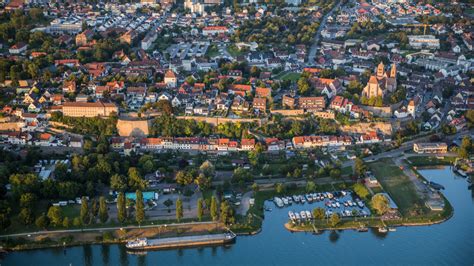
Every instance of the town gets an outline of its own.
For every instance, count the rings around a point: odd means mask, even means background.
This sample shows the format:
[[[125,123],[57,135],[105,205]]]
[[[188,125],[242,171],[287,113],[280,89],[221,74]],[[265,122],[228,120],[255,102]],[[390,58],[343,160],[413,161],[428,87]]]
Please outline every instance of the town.
[[[11,0],[1,2],[0,28],[0,227],[2,247],[13,249],[49,247],[82,243],[127,243],[128,249],[147,249],[149,244],[171,245],[166,240],[132,239],[137,236],[153,238],[162,234],[172,236],[176,246],[181,247],[179,226],[189,226],[188,230],[216,233],[194,241],[225,243],[239,234],[259,234],[266,212],[303,205],[307,208],[290,211],[286,229],[294,232],[378,228],[379,232],[395,231],[398,226],[423,225],[440,223],[452,218],[453,208],[442,192],[445,187],[420,174],[424,167],[449,165],[455,175],[465,179],[470,189],[474,168],[474,56],[473,7],[464,1],[453,1],[314,0],[254,1],[189,0],[179,3],[173,0],[107,1],[79,1]],[[83,230],[90,230],[89,238],[80,236]]]

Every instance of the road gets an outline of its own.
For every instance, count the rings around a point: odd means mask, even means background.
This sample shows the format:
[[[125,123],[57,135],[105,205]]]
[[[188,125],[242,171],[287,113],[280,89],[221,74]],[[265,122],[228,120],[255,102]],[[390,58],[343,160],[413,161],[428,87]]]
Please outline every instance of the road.
[[[374,161],[379,160],[377,159],[385,158],[389,157],[394,158],[400,157],[406,149],[412,149],[414,143],[419,142],[424,142],[429,141],[430,135],[428,135],[405,142],[398,148],[385,152],[376,155],[365,157],[363,160],[367,162]],[[474,130],[458,132],[458,133],[454,135],[448,136],[444,139],[448,140],[452,140],[462,136],[473,134]],[[342,164],[342,167],[353,166],[354,162],[352,159],[351,161],[347,161]],[[431,156],[434,154],[411,154],[414,156]],[[457,154],[449,153],[447,154],[442,154],[445,156],[455,156]]]
[[[308,56],[308,66],[313,66],[315,65],[315,61],[316,53],[319,47],[319,43],[322,29],[324,29],[327,22],[328,17],[332,15],[334,11],[338,9],[341,5],[341,1],[338,1],[332,9],[326,14],[324,16],[318,28],[313,40],[313,43],[310,49]]]
[[[91,228],[79,229],[57,230],[47,231],[47,230],[31,232],[12,234],[4,235],[0,235],[0,238],[16,237],[27,236],[38,235],[52,233],[67,233],[88,232],[92,232],[113,230],[132,229],[151,228],[163,226],[169,227],[182,226],[192,225],[205,224],[215,224],[216,222],[211,221],[209,222],[199,222],[179,223],[175,223],[155,225],[132,226],[112,227]]]

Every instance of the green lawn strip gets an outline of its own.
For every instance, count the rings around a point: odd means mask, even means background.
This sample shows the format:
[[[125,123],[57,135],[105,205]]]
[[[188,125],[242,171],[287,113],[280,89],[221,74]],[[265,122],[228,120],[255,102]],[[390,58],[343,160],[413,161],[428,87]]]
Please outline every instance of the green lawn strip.
[[[424,202],[423,199],[419,198],[414,185],[410,180],[408,176],[404,175],[403,171],[390,160],[383,160],[381,161],[370,164],[370,166],[376,177],[382,185],[383,188],[390,196],[394,200],[403,216],[408,216],[415,206],[424,206]]]
[[[435,157],[429,157],[413,156],[407,158],[408,162],[413,166],[426,166],[447,165],[451,165],[455,162],[455,157],[445,157],[441,158]]]

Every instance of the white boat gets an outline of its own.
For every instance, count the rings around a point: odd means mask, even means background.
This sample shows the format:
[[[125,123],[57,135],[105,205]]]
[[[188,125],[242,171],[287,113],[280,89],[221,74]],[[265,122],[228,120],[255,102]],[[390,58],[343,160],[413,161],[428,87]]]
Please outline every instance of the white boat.
[[[282,200],[284,205],[288,205],[289,203],[287,198],[285,197],[283,197]]]
[[[281,199],[278,197],[274,197],[274,203],[277,205],[275,206],[282,208],[280,207],[284,207],[284,205],[282,199]]]
[[[293,199],[295,203],[298,203],[300,201],[299,196],[293,195]]]
[[[308,202],[312,202],[313,200],[312,196],[310,194],[306,194],[305,197]]]
[[[309,219],[313,218],[312,217],[311,212],[307,210],[305,211],[306,213],[306,217]]]
[[[361,208],[365,207],[364,206],[364,203],[361,201],[357,201],[358,206]]]
[[[295,215],[295,219],[299,221],[301,218],[299,213],[297,212],[295,212],[294,215]]]
[[[389,230],[385,227],[379,227],[378,230],[378,232],[383,233],[387,233],[388,231]]]
[[[337,208],[341,208],[339,207],[341,206],[339,202],[337,202],[335,203]]]
[[[293,202],[293,201],[292,197],[288,196],[290,197],[287,197],[289,204],[292,204]]]
[[[343,204],[346,208],[347,207],[349,206],[348,202],[344,202]]]
[[[347,192],[345,191],[341,191],[341,194],[344,196],[348,195],[347,194]]]
[[[332,199],[334,196],[333,194],[328,192],[327,195],[328,193],[328,198]]]
[[[301,203],[305,203],[306,201],[306,199],[302,196],[300,196]]]
[[[336,208],[338,206],[334,203],[332,203],[331,206],[332,208]]]
[[[349,201],[348,199],[347,204],[352,207],[353,205],[353,203],[350,199]]]
[[[296,218],[295,214],[291,211],[289,211],[288,214],[290,219],[294,221]]]
[[[395,232],[397,229],[394,227],[388,227],[388,230],[391,232]]]
[[[301,219],[306,219],[306,215],[305,211],[301,211],[300,213]]]

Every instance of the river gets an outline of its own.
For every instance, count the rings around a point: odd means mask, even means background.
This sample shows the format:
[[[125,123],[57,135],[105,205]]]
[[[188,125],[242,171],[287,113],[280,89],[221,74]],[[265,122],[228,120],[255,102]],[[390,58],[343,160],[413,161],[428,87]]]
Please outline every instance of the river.
[[[290,233],[282,226],[287,220],[287,209],[276,209],[271,202],[272,211],[266,213],[262,232],[255,236],[238,237],[235,244],[227,247],[211,247],[161,251],[153,251],[141,256],[126,253],[123,245],[90,245],[68,248],[35,250],[10,253],[0,261],[0,265],[156,265],[321,265],[335,264],[356,265],[404,264],[417,265],[474,265],[474,196],[467,188],[466,180],[455,175],[447,167],[440,169],[429,169],[419,171],[423,176],[446,187],[443,192],[454,208],[454,216],[446,222],[437,225],[417,227],[399,227],[397,231],[382,235],[374,231],[363,233],[353,231],[327,232],[320,235],[313,235],[309,233]]]

